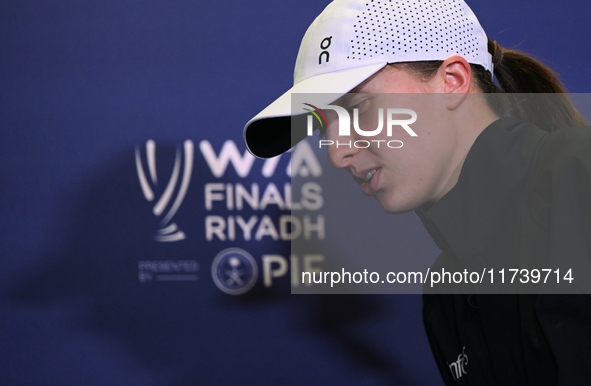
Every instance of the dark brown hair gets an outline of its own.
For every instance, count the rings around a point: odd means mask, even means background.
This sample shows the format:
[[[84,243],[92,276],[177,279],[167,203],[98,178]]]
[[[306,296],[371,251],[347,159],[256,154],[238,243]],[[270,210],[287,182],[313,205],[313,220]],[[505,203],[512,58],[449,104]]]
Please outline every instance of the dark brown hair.
[[[553,131],[563,127],[580,126],[587,125],[586,121],[566,93],[566,90],[556,73],[548,67],[529,56],[518,51],[502,47],[488,38],[488,49],[493,58],[494,74],[498,82],[498,87],[494,82],[490,72],[479,65],[471,64],[471,69],[476,86],[484,93],[497,95],[488,99],[489,105],[496,114],[501,117],[509,115],[534,124],[545,131]],[[443,61],[422,61],[391,64],[405,69],[415,76],[424,81],[431,79],[439,68]],[[549,96],[536,96],[537,93],[562,94]]]

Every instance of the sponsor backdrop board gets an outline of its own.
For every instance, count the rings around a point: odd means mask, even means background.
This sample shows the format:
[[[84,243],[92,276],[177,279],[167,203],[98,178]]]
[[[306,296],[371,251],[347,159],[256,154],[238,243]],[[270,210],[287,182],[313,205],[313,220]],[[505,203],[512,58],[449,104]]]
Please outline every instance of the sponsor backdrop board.
[[[290,254],[291,205],[305,203],[313,192],[290,192],[291,176],[314,173],[321,186],[323,169],[314,168],[316,153],[303,149],[293,165],[289,154],[268,161],[256,160],[246,153],[241,137],[244,123],[290,86],[297,49],[307,26],[327,3],[323,1],[274,1],[213,3],[193,1],[118,1],[4,1],[0,6],[1,130],[0,155],[2,268],[0,272],[0,370],[3,384],[107,385],[360,384],[435,385],[440,381],[421,325],[421,296],[291,295],[291,276],[303,267],[322,265],[315,257]],[[591,86],[586,67],[590,56],[584,42],[590,34],[588,5],[570,0],[562,2],[469,2],[486,31],[503,46],[516,46],[539,57],[561,73],[570,92],[588,92]],[[434,260],[438,252],[413,213],[392,218],[389,233],[379,234],[398,246],[391,253]],[[318,219],[310,218],[307,231],[318,232]]]

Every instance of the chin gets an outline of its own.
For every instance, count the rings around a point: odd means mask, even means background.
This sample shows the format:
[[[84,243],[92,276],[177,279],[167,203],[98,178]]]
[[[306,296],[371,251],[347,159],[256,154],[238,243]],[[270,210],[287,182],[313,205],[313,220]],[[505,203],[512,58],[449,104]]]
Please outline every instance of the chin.
[[[420,206],[420,205],[408,201],[404,202],[400,202],[397,200],[391,198],[387,199],[381,198],[376,197],[376,199],[381,206],[382,210],[390,214],[400,214],[409,212],[414,210]]]

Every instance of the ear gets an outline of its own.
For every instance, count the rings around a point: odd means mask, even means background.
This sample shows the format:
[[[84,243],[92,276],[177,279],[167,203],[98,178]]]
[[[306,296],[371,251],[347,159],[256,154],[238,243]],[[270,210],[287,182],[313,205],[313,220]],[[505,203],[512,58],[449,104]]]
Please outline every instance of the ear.
[[[447,108],[453,110],[459,106],[470,91],[471,79],[472,77],[470,64],[461,56],[453,56],[443,61],[439,69],[437,75],[440,92],[445,93],[448,97]]]

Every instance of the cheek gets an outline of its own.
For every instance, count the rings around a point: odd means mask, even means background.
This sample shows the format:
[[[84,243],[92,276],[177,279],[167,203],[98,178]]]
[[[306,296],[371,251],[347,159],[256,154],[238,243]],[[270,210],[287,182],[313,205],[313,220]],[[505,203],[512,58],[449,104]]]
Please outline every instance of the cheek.
[[[385,136],[387,124],[386,115],[385,113],[386,109],[381,110],[377,108],[373,108],[375,109],[371,109],[355,119],[355,115],[353,115],[353,126],[357,125],[357,127],[365,132],[370,133],[375,133],[369,138],[373,139],[377,139],[379,137]],[[376,134],[378,127],[381,127],[381,132]]]
[[[426,138],[416,137],[404,140],[404,146],[399,149],[389,149],[388,155],[384,157],[393,183],[392,186],[396,189],[397,193],[405,195],[407,199],[415,198],[421,200],[428,200],[431,193],[436,190],[445,174],[444,171],[449,162],[449,157],[446,144],[428,137]]]
[[[409,157],[413,160],[417,172],[425,178],[430,177],[432,178],[438,174],[438,170],[444,168],[446,163],[448,162],[449,146],[445,138],[441,138],[430,133],[424,133],[421,138],[417,137],[415,141],[408,140],[404,145],[408,145],[406,149]]]
[[[426,141],[421,151],[424,156],[417,158],[417,176],[422,179],[420,182],[420,187],[423,192],[423,200],[428,203],[439,198],[450,177],[450,172],[453,168],[454,162],[454,149],[453,142],[447,138],[441,138],[437,137],[430,141]]]

